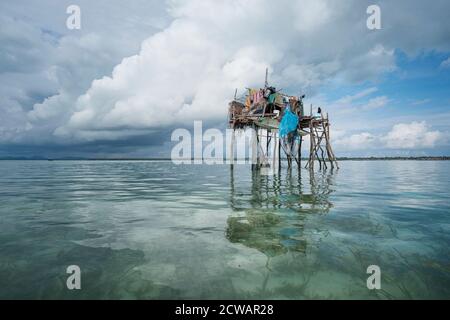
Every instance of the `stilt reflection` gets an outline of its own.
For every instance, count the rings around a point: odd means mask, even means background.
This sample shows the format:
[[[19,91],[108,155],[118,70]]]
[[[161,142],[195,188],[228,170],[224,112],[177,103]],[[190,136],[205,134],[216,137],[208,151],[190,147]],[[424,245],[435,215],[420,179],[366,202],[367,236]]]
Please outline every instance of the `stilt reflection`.
[[[291,252],[307,254],[308,242],[317,242],[320,237],[325,235],[327,231],[308,226],[311,219],[314,215],[326,214],[332,206],[330,196],[333,191],[334,173],[329,171],[315,174],[306,170],[297,171],[287,170],[287,172],[270,175],[261,174],[261,171],[253,171],[250,184],[241,183],[231,169],[231,184],[230,201],[234,214],[228,218],[227,223],[226,238],[233,243],[240,243],[248,247],[256,249],[265,254],[268,258]]]

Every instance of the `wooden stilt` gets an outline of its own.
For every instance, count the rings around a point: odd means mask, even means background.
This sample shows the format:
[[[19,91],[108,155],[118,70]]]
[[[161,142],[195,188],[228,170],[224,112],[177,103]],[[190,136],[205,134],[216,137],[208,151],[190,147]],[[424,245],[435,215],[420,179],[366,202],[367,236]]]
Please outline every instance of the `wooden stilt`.
[[[279,158],[280,154],[279,151],[279,145],[278,141],[277,134],[276,132],[273,132],[273,136],[271,140],[273,141],[273,171],[274,173],[279,172]]]
[[[323,122],[324,120],[324,130],[326,142],[326,147],[328,158],[331,164],[331,166],[333,169],[335,165],[338,170],[339,168],[339,167],[335,156],[331,146],[330,134],[329,127],[328,113],[326,119],[323,118],[323,115],[322,118]]]
[[[257,134],[257,130],[255,126],[251,127],[253,128],[251,140],[252,156],[252,165],[251,163],[252,170],[256,170],[257,161],[258,155],[258,151]]]
[[[299,139],[298,152],[298,166],[300,169],[301,165],[301,152],[302,144],[303,136],[300,135]]]
[[[235,207],[235,193],[234,176],[234,172],[233,165],[231,165],[230,168],[230,191],[231,195],[230,202],[231,208],[234,209]]]
[[[231,136],[230,152],[229,155],[230,159],[229,160],[231,165],[231,169],[233,169],[234,164],[235,160],[234,149],[235,151],[235,131],[233,128]]]
[[[261,165],[261,156],[260,147],[261,149],[260,140],[260,131],[258,127],[256,130],[257,148],[257,157],[256,170],[259,170]]]
[[[330,138],[329,123],[327,118],[327,134],[328,148],[330,152],[331,156],[331,158],[334,162],[337,168],[338,170],[339,168],[339,166],[335,155],[330,142],[331,140]],[[328,119],[328,114],[327,117]]]
[[[315,152],[315,139],[313,119],[310,122],[310,151],[309,160],[307,164],[307,168],[308,166],[310,170],[314,170]]]
[[[329,161],[332,169],[333,167],[338,165],[334,154],[332,150],[329,135],[329,124],[328,119],[325,119],[322,114],[322,119],[316,120],[312,119],[310,123],[310,137],[311,141],[310,146],[310,155],[308,163],[305,167],[314,168],[314,163],[317,158],[319,165],[319,169],[328,169],[327,161]]]
[[[324,155],[324,151],[321,145],[324,135],[324,131],[319,131],[319,129],[317,125],[315,128],[314,126],[315,137],[317,138],[317,142],[315,142],[315,148],[314,152],[319,162],[319,168],[322,169],[322,167],[327,168],[325,159]],[[320,150],[320,155],[319,153]]]
[[[280,172],[281,166],[281,139],[278,133],[277,145],[278,145],[277,149],[278,157],[278,168]]]

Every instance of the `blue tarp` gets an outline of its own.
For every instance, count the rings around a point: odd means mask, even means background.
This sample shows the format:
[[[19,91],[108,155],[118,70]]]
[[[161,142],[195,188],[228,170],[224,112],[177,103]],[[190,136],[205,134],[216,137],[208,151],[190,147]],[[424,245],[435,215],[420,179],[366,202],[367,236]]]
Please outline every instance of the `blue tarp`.
[[[285,137],[286,136],[291,132],[296,130],[297,128],[298,122],[299,120],[298,116],[291,112],[290,108],[286,108],[285,112],[279,126],[279,134],[281,138]]]

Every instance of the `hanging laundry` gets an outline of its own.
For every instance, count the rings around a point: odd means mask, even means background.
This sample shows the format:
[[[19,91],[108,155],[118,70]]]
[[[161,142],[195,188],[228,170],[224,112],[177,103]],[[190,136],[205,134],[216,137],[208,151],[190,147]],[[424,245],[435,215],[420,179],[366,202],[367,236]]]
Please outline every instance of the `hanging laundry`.
[[[253,94],[253,104],[259,103],[258,102],[258,93],[256,90]]]
[[[262,101],[264,98],[264,89],[260,89],[258,92],[258,102]]]
[[[298,108],[299,106],[298,101],[296,97],[289,97],[289,104],[290,108],[293,113],[298,114],[299,112]]]
[[[278,93],[276,93],[275,102],[275,104],[282,105],[284,105],[284,101],[282,100],[284,100],[282,95]]]
[[[275,102],[276,94],[277,93],[273,93],[269,95],[268,102],[272,104]]]
[[[246,98],[245,104],[249,109],[255,102],[255,94],[257,90],[255,89],[248,89],[248,94]]]
[[[262,100],[263,96],[263,91],[261,90],[255,90],[253,93],[253,104],[257,104],[258,103]]]
[[[246,108],[249,109],[251,107],[251,103],[252,104],[250,95],[249,94],[246,98],[245,103]]]
[[[290,133],[297,130],[298,123],[299,119],[297,115],[296,115],[291,111],[289,107],[286,107],[285,112],[281,120],[279,127],[279,134],[281,138],[285,137],[286,136]]]

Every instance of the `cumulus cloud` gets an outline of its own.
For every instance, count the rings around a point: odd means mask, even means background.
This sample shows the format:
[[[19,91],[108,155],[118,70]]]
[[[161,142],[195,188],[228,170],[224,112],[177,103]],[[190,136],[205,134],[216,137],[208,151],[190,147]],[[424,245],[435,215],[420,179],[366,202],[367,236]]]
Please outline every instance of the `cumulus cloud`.
[[[74,101],[89,88],[93,80],[109,73],[124,57],[132,54],[138,50],[142,41],[158,29],[154,26],[162,23],[148,16],[149,11],[157,16],[164,17],[164,11],[156,11],[157,6],[150,1],[144,2],[138,1],[124,7],[112,2],[101,0],[94,3],[83,0],[78,2],[82,10],[82,30],[70,31],[65,27],[66,7],[73,2],[61,1],[55,4],[51,1],[41,1],[37,5],[19,0],[0,4],[0,113],[0,143],[32,143],[43,144],[57,141],[53,133],[56,127],[66,122],[74,111]],[[144,21],[138,23],[129,19]]]
[[[4,58],[3,72],[8,72],[14,58],[25,62],[13,72],[25,72],[27,77],[45,85],[41,90],[31,90],[31,83],[20,90],[19,81],[5,90],[9,92],[0,103],[9,116],[1,119],[0,139],[42,142],[75,143],[123,139],[151,134],[156,131],[190,123],[194,120],[223,122],[228,102],[236,89],[262,85],[265,70],[268,66],[271,83],[295,94],[302,92],[315,93],[331,82],[351,85],[374,80],[396,69],[395,50],[399,49],[412,55],[423,50],[450,50],[450,24],[447,19],[448,2],[437,0],[432,7],[419,1],[380,1],[384,29],[372,32],[366,28],[366,9],[369,2],[354,0],[343,2],[327,0],[280,1],[258,0],[239,1],[235,0],[201,1],[170,0],[160,8],[148,1],[138,0],[124,6],[112,1],[81,2],[84,20],[81,34],[72,33],[47,23],[53,20],[34,5],[31,10],[40,12],[29,24],[20,18],[10,22],[11,27],[3,30],[1,54]],[[391,101],[387,95],[371,96],[379,89],[371,87],[357,94],[344,97],[334,104],[337,109],[348,104],[355,111],[368,111],[385,107]],[[366,145],[380,138],[361,132],[347,142],[352,145]],[[5,10],[18,15],[20,6],[4,5]],[[438,31],[429,21],[439,21]],[[36,49],[40,53],[27,52],[26,47]],[[1,82],[5,83],[12,77],[8,74]],[[63,15],[57,26],[64,25]],[[58,30],[48,32],[43,29]]]
[[[445,142],[447,134],[436,130],[432,130],[425,121],[419,122],[414,121],[410,123],[401,123],[394,125],[388,133],[383,135],[376,135],[366,132],[359,133],[337,138],[334,142],[339,150],[361,150],[378,148],[379,149],[425,149],[434,147],[440,143]]]
[[[226,106],[236,88],[240,88],[261,85],[266,67],[270,68],[271,78],[276,84],[297,89],[317,87],[325,81],[338,75],[353,81],[371,78],[394,68],[393,51],[385,49],[383,45],[362,40],[363,44],[355,47],[346,39],[352,23],[364,20],[364,15],[353,21],[348,19],[350,7],[336,5],[333,1],[319,0],[285,1],[276,4],[271,1],[219,1],[215,2],[195,1],[172,1],[170,12],[175,20],[168,28],[144,41],[138,54],[123,60],[114,70],[111,76],[95,80],[85,94],[77,99],[74,113],[66,123],[55,130],[57,136],[75,139],[86,137],[94,140],[96,135],[104,136],[103,131],[121,130],[123,135],[134,134],[136,129],[149,129],[186,123],[195,119],[212,120],[222,119],[226,114]],[[373,108],[386,104],[386,96],[369,102],[366,108]],[[331,44],[340,54],[330,50]]]
[[[429,148],[434,147],[439,140],[443,137],[442,133],[438,131],[431,131],[424,120],[421,122],[413,122],[409,124],[400,123],[395,125],[389,133],[385,136],[381,138],[381,141],[385,143],[387,148],[404,149],[425,148]]]
[[[369,149],[374,147],[377,141],[377,137],[367,132],[361,132],[363,133],[354,134],[347,137],[344,137],[333,142],[337,146],[337,150],[341,149],[348,150],[354,150]]]

